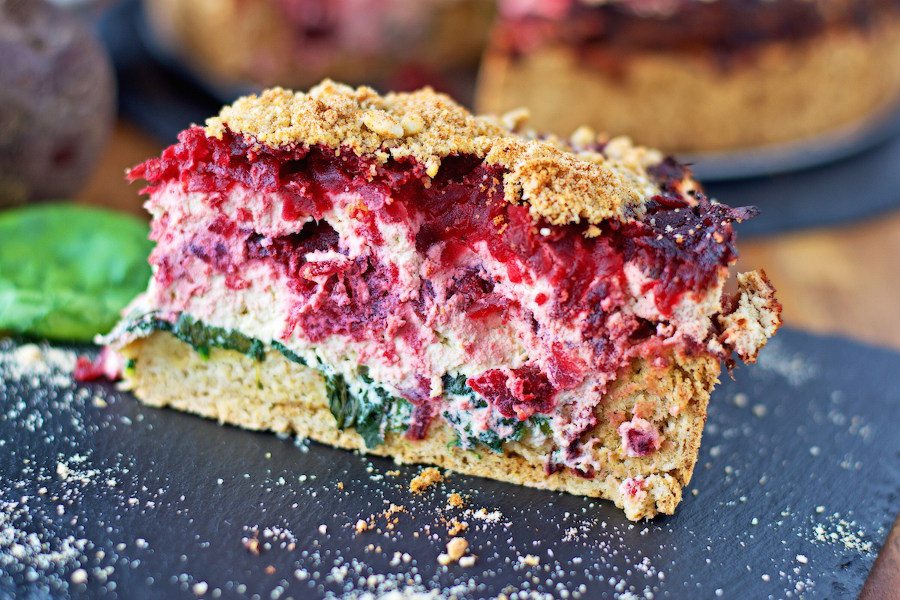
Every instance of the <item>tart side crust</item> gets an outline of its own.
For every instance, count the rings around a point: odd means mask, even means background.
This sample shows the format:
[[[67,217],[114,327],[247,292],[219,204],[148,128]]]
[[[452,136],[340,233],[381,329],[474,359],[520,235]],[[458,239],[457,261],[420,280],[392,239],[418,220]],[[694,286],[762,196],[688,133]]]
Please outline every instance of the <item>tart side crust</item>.
[[[626,222],[640,216],[644,202],[660,190],[647,174],[646,168],[661,161],[659,153],[626,144],[614,160],[588,148],[581,152],[556,137],[538,139],[532,132],[516,133],[528,118],[525,110],[502,117],[474,116],[447,96],[427,88],[410,93],[392,93],[382,96],[369,87],[354,88],[327,80],[305,93],[275,88],[240,99],[206,122],[207,135],[221,138],[227,129],[248,137],[261,144],[274,147],[324,145],[338,152],[348,149],[359,155],[373,155],[383,162],[411,158],[422,164],[428,177],[438,174],[442,157],[464,154],[480,157],[488,164],[504,167],[504,196],[511,203],[528,203],[533,217],[554,224],[585,222],[596,225],[610,218]]]
[[[638,360],[617,379],[599,410],[598,426],[587,435],[596,441],[593,453],[599,467],[591,479],[566,470],[548,474],[544,463],[545,449],[533,448],[524,443],[508,443],[502,455],[481,447],[478,454],[447,445],[455,438],[452,429],[441,420],[434,422],[426,439],[413,442],[396,433],[387,433],[384,444],[369,450],[354,430],[338,430],[328,407],[323,381],[317,371],[290,361],[272,350],[261,363],[234,351],[213,349],[207,361],[168,333],[157,332],[121,348],[122,355],[135,360],[135,367],[126,374],[126,382],[141,401],[152,406],[174,408],[245,428],[289,433],[341,448],[392,457],[398,462],[432,464],[462,473],[529,486],[612,500],[632,521],[672,513],[682,498],[682,488],[689,483],[697,457],[710,393],[718,378],[719,364],[711,358],[672,356],[667,367],[651,367],[647,361]],[[660,450],[645,457],[627,457],[620,444],[616,414],[627,420],[635,413],[660,424],[663,435]]]

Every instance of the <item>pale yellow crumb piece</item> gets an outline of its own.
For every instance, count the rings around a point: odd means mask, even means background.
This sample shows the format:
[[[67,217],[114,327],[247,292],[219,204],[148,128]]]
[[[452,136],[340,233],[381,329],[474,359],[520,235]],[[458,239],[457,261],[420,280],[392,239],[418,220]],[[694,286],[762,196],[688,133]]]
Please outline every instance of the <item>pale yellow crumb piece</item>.
[[[355,527],[355,531],[358,533],[362,533],[366,531],[370,528],[369,523],[365,520],[361,519],[356,522]]]
[[[443,566],[460,561],[465,556],[468,549],[468,542],[464,538],[458,537],[454,537],[448,541],[446,548],[446,553],[443,553],[438,556],[438,562]]]
[[[540,565],[540,558],[534,555],[528,554],[524,556],[519,556],[519,562],[525,565],[533,567]]]
[[[464,568],[469,568],[474,566],[477,557],[474,555],[467,555],[469,556],[464,556],[459,559],[459,565]]]
[[[261,552],[261,545],[258,539],[254,537],[249,539],[244,542],[244,547],[251,553],[258,556]]]
[[[468,544],[467,540],[461,537],[453,537],[447,544],[447,553],[451,560],[455,562],[465,555],[468,548]]]
[[[464,501],[460,494],[453,492],[448,497],[448,506],[455,508],[462,508],[464,505]]]

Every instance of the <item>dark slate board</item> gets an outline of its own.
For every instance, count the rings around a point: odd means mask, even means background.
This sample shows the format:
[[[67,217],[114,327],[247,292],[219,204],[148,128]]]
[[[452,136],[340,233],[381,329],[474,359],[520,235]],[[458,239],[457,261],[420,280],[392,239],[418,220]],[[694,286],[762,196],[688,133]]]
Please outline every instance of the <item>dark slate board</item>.
[[[900,137],[895,137],[843,160],[808,169],[772,176],[730,181],[708,182],[706,187],[712,195],[733,206],[756,205],[761,209],[761,216],[741,226],[742,235],[765,235],[798,229],[836,225],[874,216],[900,207],[900,169],[895,167],[900,161]],[[142,16],[139,0],[124,0],[109,10],[99,24],[100,33],[113,59],[118,81],[120,113],[166,144],[174,142],[178,133],[191,123],[201,123],[240,93],[236,90],[214,89],[177,62],[155,48]]]
[[[741,368],[715,394],[694,479],[676,515],[634,525],[609,503],[455,475],[416,498],[406,488],[419,467],[396,468],[391,462],[270,435],[243,431],[177,412],[143,407],[130,395],[105,384],[65,385],[65,377],[24,377],[9,367],[10,343],[0,355],[0,527],[0,597],[191,598],[198,592],[225,597],[310,598],[367,590],[366,579],[382,593],[407,578],[414,589],[455,590],[462,598],[491,597],[503,590],[529,590],[561,596],[561,588],[591,598],[651,593],[654,598],[770,597],[855,598],[898,511],[900,491],[900,391],[893,376],[900,370],[900,354],[839,339],[783,330],[755,368]],[[441,569],[435,562],[448,537],[442,518],[461,517],[471,524],[465,535],[478,558],[475,567]],[[31,531],[54,552],[68,535],[85,543],[73,556],[42,567],[32,555],[11,548]],[[353,524],[385,509],[390,502],[405,506],[391,532],[377,516],[378,529],[356,535]],[[467,508],[499,512],[486,520],[445,506],[451,490],[468,497]],[[254,530],[272,547],[255,556],[242,543]],[[86,569],[87,583],[70,583],[77,568]],[[519,558],[529,554],[539,557],[539,566],[527,566]]]

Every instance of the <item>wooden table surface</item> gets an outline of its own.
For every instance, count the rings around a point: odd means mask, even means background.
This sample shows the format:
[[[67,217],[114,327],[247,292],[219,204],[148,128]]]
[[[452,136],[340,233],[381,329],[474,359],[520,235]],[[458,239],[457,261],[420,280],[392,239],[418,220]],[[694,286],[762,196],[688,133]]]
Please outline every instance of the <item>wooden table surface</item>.
[[[747,240],[739,244],[741,255],[738,267],[744,269],[763,267],[776,287],[784,309],[785,325],[818,333],[833,333],[900,350],[900,210],[888,215],[842,227],[810,230]],[[163,146],[129,124],[121,123],[116,128],[95,173],[77,201],[108,206],[143,215],[137,186],[124,182],[124,170],[159,152]],[[898,519],[861,596],[867,600],[900,597],[900,523]]]

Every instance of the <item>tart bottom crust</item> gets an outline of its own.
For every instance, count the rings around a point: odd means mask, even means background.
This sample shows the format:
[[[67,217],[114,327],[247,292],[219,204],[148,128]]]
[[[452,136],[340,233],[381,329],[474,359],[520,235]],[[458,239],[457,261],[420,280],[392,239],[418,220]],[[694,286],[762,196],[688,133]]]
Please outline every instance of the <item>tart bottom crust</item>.
[[[476,103],[480,112],[501,112],[528,105],[533,127],[565,136],[583,125],[612,134],[628,134],[642,144],[672,152],[721,151],[799,140],[865,122],[866,118],[885,110],[900,98],[900,17],[884,15],[867,30],[833,28],[803,42],[772,42],[734,58],[733,64],[725,65],[711,53],[644,53],[627,56],[607,56],[608,65],[588,64],[578,50],[561,45],[547,45],[515,58],[498,49],[489,50],[482,65]]]
[[[145,338],[133,341],[119,351],[125,357],[136,361],[126,376],[126,383],[143,403],[157,407],[170,407],[249,429],[296,434],[331,446],[395,458],[398,463],[419,463],[436,465],[456,472],[529,486],[612,500],[632,520],[673,513],[692,474],[699,449],[710,392],[719,379],[720,363],[709,357],[671,356],[666,367],[653,367],[641,358],[621,373],[598,409],[598,425],[589,435],[597,440],[593,447],[597,475],[588,479],[566,469],[549,475],[545,467],[546,449],[536,449],[523,443],[506,443],[503,455],[482,447],[475,452],[447,446],[455,437],[453,429],[439,418],[433,422],[426,439],[416,441],[388,432],[384,444],[368,450],[355,430],[337,430],[326,398],[323,380],[317,371],[287,360],[279,352],[269,351],[261,363],[234,351],[213,348],[205,361],[189,346],[166,332],[156,332]],[[617,429],[618,421],[631,419],[635,409],[662,432],[661,448],[645,457],[626,457]],[[640,478],[636,493],[634,479],[623,485],[627,478]]]

